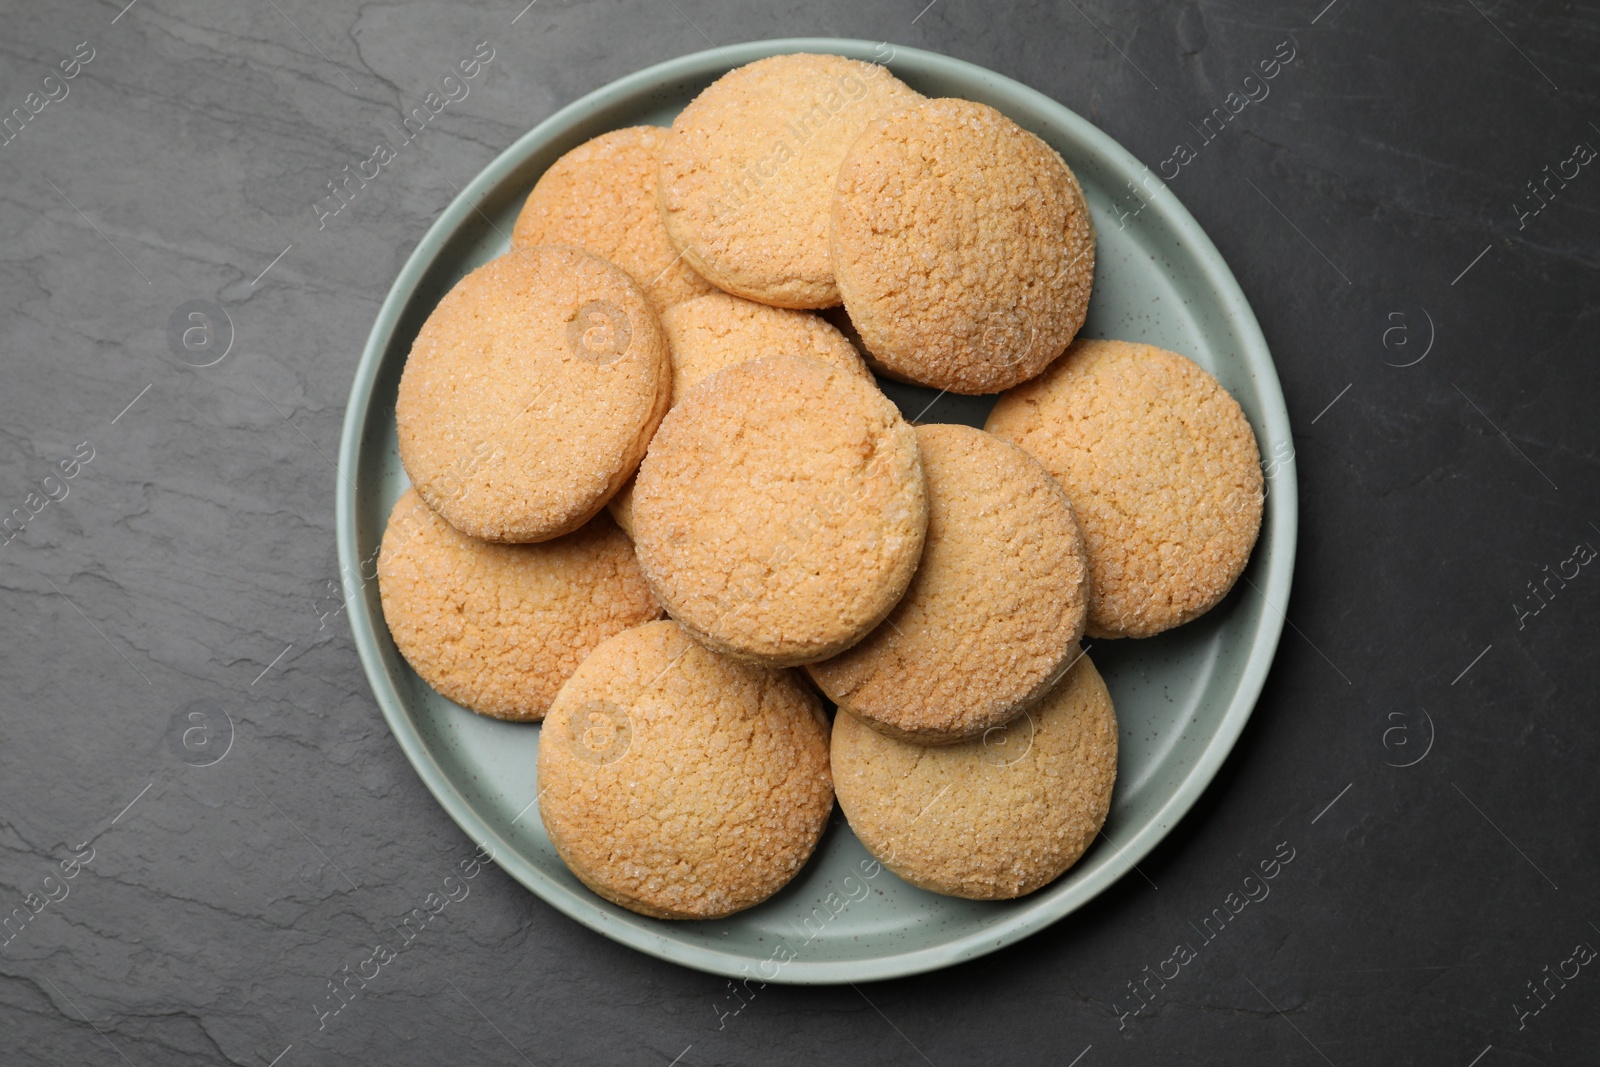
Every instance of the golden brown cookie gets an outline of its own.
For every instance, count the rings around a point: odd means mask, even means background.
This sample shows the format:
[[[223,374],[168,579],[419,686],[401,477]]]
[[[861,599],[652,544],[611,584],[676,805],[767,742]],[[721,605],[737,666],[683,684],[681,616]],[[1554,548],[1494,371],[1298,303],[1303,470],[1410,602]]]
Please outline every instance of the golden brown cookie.
[[[756,358],[783,355],[803,356],[844,369],[870,382],[871,374],[858,352],[837,328],[816,314],[771,306],[723,293],[716,293],[674,306],[662,318],[672,356],[673,371],[672,404],[676,404],[693,385],[721,369]]]
[[[1052,148],[993,108],[964,100],[942,98],[899,109],[871,122],[842,162],[832,208],[831,231],[833,262],[842,299],[876,369],[890,377],[963,394],[994,393],[1035,376],[1062,352],[1084,322],[1094,273],[1094,230],[1075,176]]]
[[[890,612],[911,579],[922,548],[928,508],[914,432],[882,393],[851,371],[793,356],[777,356],[728,367],[693,387],[664,420],[639,471],[634,500],[635,542],[646,577],[669,613],[692,634],[717,651],[769,666],[795,665],[834,656],[864,636]]]
[[[717,291],[676,305],[662,315],[662,323],[668,339],[673,373],[671,404],[676,404],[691,386],[725,367],[764,356],[785,355],[803,356],[841,367],[871,382],[871,374],[857,351],[836,327],[812,313],[769,306]],[[632,483],[631,479],[608,505],[613,517],[632,536]]]
[[[537,764],[541,818],[554,847],[575,875],[598,894],[622,907],[657,918],[718,918],[758,904],[787,883],[811,855],[832,811],[833,795],[828,760],[828,728],[819,700],[794,672],[752,667],[718,655],[693,642],[674,622],[657,622],[626,631],[599,645],[561,690],[542,727]]]
[[[1263,483],[1256,437],[1241,408],[1210,374],[1183,356],[1153,346],[1121,341],[1081,340],[1040,377],[1001,396],[985,428],[1033,454],[1062,483],[1084,532],[1091,572],[1091,595],[1087,631],[1093,637],[1147,637],[1194,619],[1219,603],[1242,573],[1256,540],[1262,516]]]
[[[589,253],[565,246],[539,246],[510,252],[466,275],[440,302],[416,336],[399,385],[395,416],[402,464],[423,499],[458,530],[487,541],[540,542],[573,531],[599,511],[635,469],[668,403],[671,375],[666,339],[641,290],[622,270]]]
[[[841,708],[834,721],[830,754],[839,802],[859,840],[875,858],[909,883],[933,892],[973,899],[1008,899],[1028,894],[1056,879],[1079,859],[1097,835],[1107,816],[1117,767],[1118,728],[1109,693],[1088,657],[1083,655],[1038,706],[1004,727],[994,727],[982,737],[952,745],[928,747],[887,737]]]
[[[1066,496],[1046,469],[1020,449],[978,429],[960,425],[922,425],[916,430],[929,501],[927,534],[921,561],[909,588],[888,618],[863,640],[836,657],[806,667],[829,698],[887,735],[925,744],[944,744],[972,737],[1011,720],[1042,697],[1078,655],[1089,599],[1088,567],[1081,535]]]
[[[580,247],[622,268],[638,282],[658,314],[674,303],[715,291],[713,286],[694,272],[672,244],[662,224],[657,195],[657,169],[668,130],[662,127],[640,126],[609,131],[569,151],[547,169],[529,194],[510,238],[513,248],[556,243]]]
[[[829,254],[828,221],[833,187],[847,149],[870,120],[885,109],[923,99],[879,65],[829,55],[795,54],[769,57],[728,72],[703,91],[677,116],[660,160],[659,201],[669,237],[696,271],[724,290],[762,302],[791,308],[821,308],[840,302]]]
[[[408,489],[393,508],[384,534],[377,570],[384,618],[399,651],[423,680],[448,699],[479,713],[501,719],[535,721],[542,718],[560,686],[593,648],[606,638],[662,615],[638,567],[630,542],[605,514],[565,537],[530,545],[493,544],[462,535],[427,507],[415,490]]]

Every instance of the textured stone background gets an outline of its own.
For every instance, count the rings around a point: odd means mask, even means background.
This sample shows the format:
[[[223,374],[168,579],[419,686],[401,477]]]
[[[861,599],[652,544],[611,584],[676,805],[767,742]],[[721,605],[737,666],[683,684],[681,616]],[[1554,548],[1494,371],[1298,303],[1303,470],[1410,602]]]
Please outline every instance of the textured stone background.
[[[1595,638],[1600,572],[1586,566],[1537,613],[1527,587],[1600,536],[1595,299],[1600,165],[1587,165],[1537,213],[1528,185],[1599,138],[1596,6],[1540,0],[1050,3],[631,0],[368,3],[67,0],[0,5],[0,108],[9,113],[85,40],[95,56],[0,154],[0,512],[59,494],[0,553],[0,913],[58,896],[0,950],[0,1060],[8,1064],[667,1063],[1080,1063],[1572,1064],[1593,1062],[1600,1033],[1600,967],[1585,967],[1545,1005],[1528,990],[1584,941],[1600,945]],[[1216,783],[1142,870],[1077,914],[1006,952],[925,977],[853,988],[770,988],[719,1029],[725,982],[633,953],[562,917],[492,868],[324,1032],[312,1006],[382,918],[414,906],[472,849],[404,762],[369,694],[335,593],[332,456],[359,348],[389,283],[436,213],[503,146],[561,105],[640,66],[719,43],[790,34],[837,34],[932,48],[1001,70],[1085,113],[1155,169],[1287,34],[1299,43],[1292,65],[1171,183],[1231,262],[1273,345],[1296,428],[1303,525],[1290,624],[1257,713]],[[472,90],[320,233],[311,207],[331,178],[482,39],[497,53]],[[1283,840],[1297,858],[1183,977],[1118,1026],[1136,979]],[[196,299],[224,308],[235,332],[228,356],[201,369],[175,357],[166,332],[173,311]],[[45,879],[93,849],[72,880]],[[75,478],[45,484],[64,459]]]

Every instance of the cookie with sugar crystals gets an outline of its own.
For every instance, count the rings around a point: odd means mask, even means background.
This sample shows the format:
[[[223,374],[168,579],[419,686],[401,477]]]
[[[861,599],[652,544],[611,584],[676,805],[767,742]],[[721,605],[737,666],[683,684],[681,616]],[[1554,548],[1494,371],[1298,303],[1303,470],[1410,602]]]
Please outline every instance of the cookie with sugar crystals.
[[[1182,355],[1143,343],[1082,339],[1040,377],[1006,392],[992,410],[985,429],[1033,454],[1056,478],[1071,500],[1084,533],[1092,579],[1087,633],[1094,637],[1147,637],[1190,621],[1220,603],[1243,571],[1258,536],[1263,512],[1263,479],[1256,437],[1241,408],[1212,375]]]
[[[890,612],[910,581],[922,550],[927,518],[926,492],[914,432],[882,392],[854,372],[796,356],[778,356],[727,367],[693,387],[665,418],[639,470],[634,497],[634,540],[646,577],[671,616],[711,649],[768,666],[790,666],[834,656],[865,636]]]
[[[469,273],[445,295],[419,331],[401,376],[395,410],[400,458],[419,494],[456,529],[485,541],[540,542],[576,530],[603,508],[637,466],[668,404],[671,376],[667,343],[655,314],[638,285],[619,268],[591,254],[566,246],[538,246],[509,252]]]
[[[620,267],[638,282],[659,315],[673,304],[715,291],[714,287],[694,272],[678,253],[663,227],[657,196],[657,174],[661,149],[669,135],[666,127],[638,126],[609,131],[568,151],[544,172],[526,199],[511,236],[513,248],[545,244],[564,244],[582,248]]]
[[[990,106],[964,100],[941,98],[902,108],[874,120],[851,147],[840,169],[831,213],[832,256],[840,294],[875,369],[892,378],[964,394],[994,393],[1036,376],[1065,349],[1085,320],[1094,271],[1096,235],[1077,179],[1052,147]]]
[[[1021,449],[970,426],[931,424],[915,429],[930,503],[924,554],[911,584],[891,614],[869,636],[836,657],[807,666],[808,674],[831,699],[888,736],[932,745],[961,741],[1006,723],[1039,700],[1079,656],[1090,590],[1083,540],[1067,498],[1049,472]]]
[[[637,563],[630,541],[604,514],[573,533],[537,544],[494,544],[463,535],[428,508],[414,489],[408,489],[392,509],[380,550],[377,573],[384,618],[399,651],[420,677],[442,695],[469,709],[494,718],[522,721],[541,720],[560,686],[593,648],[610,636],[661,616]]]
[[[838,801],[858,839],[876,859],[909,883],[933,892],[972,899],[1009,899],[1026,895],[1055,880],[1082,857],[1107,818],[1117,767],[1118,727],[1109,693],[1091,661],[1084,655],[1037,706],[1006,725],[959,744],[929,747],[887,737],[841,708],[836,716],[830,745]]]
[[[819,316],[807,312],[773,307],[719,291],[674,305],[661,315],[672,359],[672,404],[676,403],[690,387],[719,370],[760,357],[779,355],[803,356],[841,367],[871,382],[871,374],[855,348],[836,327]],[[615,520],[632,536],[632,499],[634,482],[630,480],[607,505]]]
[[[599,645],[563,687],[543,724],[537,762],[540,814],[553,846],[578,879],[608,901],[657,918],[707,919],[725,916],[763,901],[793,878],[813,852],[833,808],[833,793],[828,758],[828,726],[819,700],[794,672],[744,665],[703,648],[669,620],[628,630]]]
[[[696,272],[726,291],[762,302],[791,308],[821,308],[839,303],[828,243],[830,200],[844,154],[869,121],[889,108],[923,99],[881,66],[838,56],[801,53],[768,57],[728,72],[699,94],[675,119],[659,170],[659,202],[668,234]]]

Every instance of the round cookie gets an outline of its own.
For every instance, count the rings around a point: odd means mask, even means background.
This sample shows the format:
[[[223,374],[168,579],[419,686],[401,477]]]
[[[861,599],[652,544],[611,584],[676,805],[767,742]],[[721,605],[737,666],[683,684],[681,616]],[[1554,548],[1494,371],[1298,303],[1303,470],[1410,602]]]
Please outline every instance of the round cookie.
[[[675,404],[692,386],[722,368],[764,356],[791,355],[808,357],[846,369],[871,382],[871,374],[855,348],[834,325],[811,313],[768,306],[719,291],[677,304],[662,314],[662,324],[668,339],[672,365],[671,404]],[[619,524],[632,535],[632,497],[634,481],[630,480],[607,506]]]
[[[706,919],[722,917],[757,904],[786,884],[811,855],[831,814],[833,795],[828,759],[828,728],[819,700],[796,674],[744,665],[702,648],[672,622],[657,622],[623,632],[600,645],[562,688],[542,727],[537,761],[540,813],[551,842],[573,873],[599,895],[627,909],[658,918]]]
[[[1076,177],[1051,147],[990,106],[944,97],[897,110],[874,120],[852,146],[840,170],[830,223],[833,260],[841,296],[875,368],[889,377],[964,394],[994,393],[1037,375],[1065,349],[1085,320],[1094,271],[1096,235]]]
[[[428,508],[414,489],[407,489],[391,512],[376,568],[384,617],[398,650],[423,680],[444,696],[469,709],[494,718],[527,721],[541,720],[560,686],[594,647],[608,637],[661,616],[636,561],[631,544],[608,516],[602,515],[572,534],[535,545],[492,544],[461,534]]]
[[[662,318],[672,357],[673,378],[671,404],[675,405],[692,386],[719,370],[756,358],[783,355],[806,357],[844,369],[871,383],[873,377],[858,352],[837,328],[817,314],[766,305],[724,293],[715,293],[673,306]]]
[[[1084,532],[1091,573],[1091,593],[1087,631],[1093,637],[1147,637],[1196,618],[1217,604],[1229,591],[1249,560],[1262,520],[1263,482],[1256,436],[1238,404],[1208,372],[1181,355],[1149,345],[1121,341],[1080,340],[1041,377],[1007,392],[993,408],[985,429],[1033,454],[1065,489]]]
[[[972,737],[1010,721],[1041,698],[1079,654],[1089,595],[1088,566],[1080,533],[1067,498],[1050,474],[1020,449],[978,429],[961,425],[922,425],[916,431],[929,500],[927,535],[920,564],[908,589],[888,618],[863,640],[836,657],[807,666],[809,675],[830,699],[888,736],[926,744],[944,744]]]
[[[640,289],[622,270],[584,251],[558,245],[512,251],[474,270],[451,288],[419,331],[401,377],[395,409],[400,459],[422,498],[459,531],[490,541],[535,542],[574,531],[600,510],[636,467],[667,406],[671,366],[664,334]]]
[[[660,160],[659,203],[668,235],[695,270],[722,289],[761,302],[792,308],[821,308],[839,303],[828,244],[828,220],[834,184],[847,149],[871,119],[884,110],[923,99],[881,66],[831,55],[794,54],[769,57],[728,72],[708,87],[677,116]]]
[[[609,131],[570,150],[547,169],[529,194],[510,238],[513,248],[545,244],[565,244],[584,249],[619,266],[638,282],[658,314],[673,304],[716,290],[688,266],[665,233],[658,204],[657,177],[661,149],[669,133],[663,127],[639,126]]]
[[[841,708],[835,719],[830,747],[838,800],[859,840],[879,862],[913,885],[934,892],[973,899],[1010,899],[1028,894],[1056,879],[1077,861],[1098,834],[1108,813],[1117,766],[1118,734],[1115,713],[1106,687],[1087,656],[1083,656],[1040,704],[1006,726],[993,728],[982,737],[953,745],[927,747],[886,737]]]
[[[790,666],[834,656],[864,636],[890,612],[912,577],[922,548],[927,518],[926,492],[914,432],[882,393],[851,371],[793,356],[776,356],[728,367],[693,387],[664,420],[640,469],[634,499],[635,543],[646,577],[667,611],[693,635],[719,652],[770,666]]]

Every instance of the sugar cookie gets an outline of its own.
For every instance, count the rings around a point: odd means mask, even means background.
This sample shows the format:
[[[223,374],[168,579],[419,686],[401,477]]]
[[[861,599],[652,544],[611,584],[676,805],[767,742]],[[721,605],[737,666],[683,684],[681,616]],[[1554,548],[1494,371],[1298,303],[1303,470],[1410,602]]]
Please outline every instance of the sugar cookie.
[[[827,696],[881,732],[905,740],[938,745],[963,740],[1010,721],[1044,695],[1078,655],[1089,599],[1088,567],[1081,535],[1066,497],[1046,469],[1020,449],[978,429],[960,425],[923,425],[915,429],[930,503],[924,554],[911,584],[889,617],[864,639],[836,657],[806,667]]]
[[[856,836],[875,858],[911,884],[938,893],[974,899],[1008,899],[1028,894],[1056,879],[1079,859],[1097,835],[1107,816],[1117,767],[1118,728],[1110,696],[1090,660],[1084,655],[1037,707],[1005,726],[960,744],[928,747],[886,737],[841,708],[835,719],[830,752],[838,799]]]
[[[902,108],[873,121],[849,150],[840,170],[830,223],[833,261],[842,298],[875,368],[889,377],[963,394],[994,393],[1037,375],[1065,349],[1085,320],[1095,263],[1093,226],[1075,176],[1052,148],[993,108],[964,100],[941,98]]]
[[[638,282],[658,314],[673,304],[715,291],[714,287],[691,269],[671,243],[662,224],[657,195],[657,174],[661,149],[669,135],[666,127],[638,126],[609,131],[570,150],[545,171],[527,198],[510,237],[513,248],[560,243],[582,248],[620,267]]]
[[[537,762],[540,814],[553,846],[577,877],[602,897],[638,913],[661,918],[719,918],[759,903],[791,880],[812,853],[832,811],[833,795],[828,759],[828,729],[819,700],[795,673],[740,664],[701,647],[669,620],[625,631],[600,645],[561,689],[542,728]]]
[[[562,245],[512,251],[465,276],[443,299],[419,331],[401,377],[395,406],[401,462],[423,499],[457,529],[488,541],[541,542],[576,529],[599,511],[634,470],[669,402],[670,366],[665,336],[638,286],[622,270],[586,252]]]
[[[645,576],[669,613],[693,635],[718,651],[770,666],[796,665],[833,656],[864,636],[890,612],[911,579],[923,545],[928,503],[914,433],[887,398],[853,372],[795,356],[777,356],[728,367],[693,387],[664,420],[639,471],[634,499],[635,541]]]
[[[830,200],[844,153],[869,121],[887,108],[923,99],[879,65],[831,55],[793,54],[768,57],[728,72],[701,93],[676,118],[661,157],[659,199],[665,226],[673,242],[696,271],[726,291],[765,303],[794,308],[820,308],[839,303],[828,244]]]
[[[1087,634],[1096,637],[1147,637],[1196,618],[1219,603],[1242,573],[1256,540],[1262,518],[1263,482],[1255,434],[1238,404],[1209,373],[1182,355],[1148,345],[1121,341],[1080,340],[1041,377],[1007,392],[994,407],[985,429],[1033,454],[1061,482],[1083,527],[1092,577]]]
[[[408,489],[393,508],[384,534],[377,569],[384,618],[399,651],[423,680],[443,695],[468,709],[500,719],[541,720],[561,684],[601,640],[662,615],[636,563],[631,544],[608,516],[601,515],[572,534],[538,544],[494,544],[462,535],[426,506],[414,489]]]

